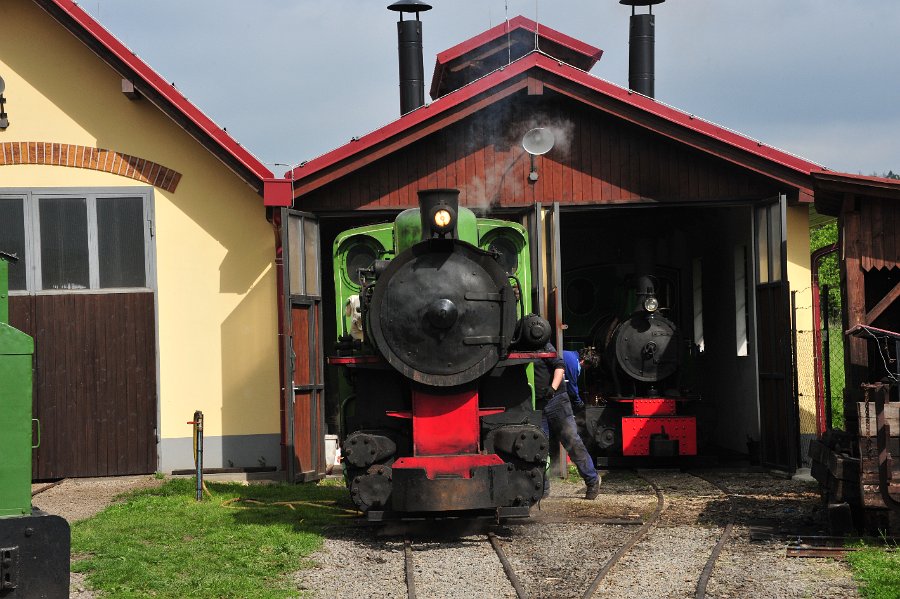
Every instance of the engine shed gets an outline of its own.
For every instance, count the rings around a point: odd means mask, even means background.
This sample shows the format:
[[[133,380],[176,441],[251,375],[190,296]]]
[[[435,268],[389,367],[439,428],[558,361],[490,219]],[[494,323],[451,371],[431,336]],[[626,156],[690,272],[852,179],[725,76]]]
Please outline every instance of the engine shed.
[[[629,286],[642,272],[652,272],[665,292],[665,312],[679,327],[690,377],[700,454],[749,456],[766,466],[792,472],[799,466],[816,426],[810,280],[809,223],[818,175],[828,169],[589,74],[602,55],[601,49],[519,16],[438,54],[430,88],[432,103],[416,105],[387,125],[291,170],[294,203],[284,214],[315,231],[324,257],[338,232],[351,226],[389,221],[399,211],[414,206],[419,188],[459,188],[461,204],[483,214],[520,222],[532,232],[533,304],[557,327],[557,347],[572,348],[595,344],[601,321],[628,304]],[[300,322],[311,323],[336,310],[326,285],[311,304],[304,296],[287,297]],[[525,152],[522,138],[535,127],[551,131],[555,142],[547,152]],[[326,325],[317,329],[314,347],[328,349],[341,332]],[[326,403],[333,380],[325,377],[326,419],[336,429],[337,407]],[[324,281],[332,274],[327,260],[322,260]]]

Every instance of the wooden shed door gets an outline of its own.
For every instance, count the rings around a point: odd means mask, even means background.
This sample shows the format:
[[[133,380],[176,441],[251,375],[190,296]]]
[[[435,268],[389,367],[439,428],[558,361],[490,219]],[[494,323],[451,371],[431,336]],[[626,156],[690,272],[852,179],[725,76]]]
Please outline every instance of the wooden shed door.
[[[535,204],[533,210],[529,210],[522,220],[529,232],[531,252],[533,308],[537,313],[545,317],[554,328],[555,335],[550,338],[558,351],[562,352],[563,327],[562,318],[560,228],[559,203],[555,202],[546,209],[539,203]]]
[[[94,477],[150,473],[157,469],[156,420],[156,325],[153,291],[129,293],[19,295],[11,298],[10,323],[35,339],[33,416],[40,420],[41,442],[33,454],[32,477],[37,480],[68,477]]]
[[[286,302],[290,333],[286,339],[286,348],[291,405],[286,413],[289,450],[288,476],[290,480],[297,482],[319,479],[325,476],[323,371],[321,281],[318,220],[312,215],[293,211],[286,211],[286,225],[283,229],[286,239],[283,247],[287,248],[286,265]]]
[[[790,316],[789,285],[786,279],[785,200],[783,196],[777,202],[757,207],[755,211],[755,251],[757,267],[755,288],[757,332],[757,351],[762,449],[762,463],[766,466],[792,472],[796,469],[799,438],[795,398],[793,388],[791,320]]]

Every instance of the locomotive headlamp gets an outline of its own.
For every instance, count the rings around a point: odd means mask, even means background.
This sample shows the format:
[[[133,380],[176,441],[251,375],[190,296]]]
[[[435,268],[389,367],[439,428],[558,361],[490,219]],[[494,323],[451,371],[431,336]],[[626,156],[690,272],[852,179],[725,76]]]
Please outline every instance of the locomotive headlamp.
[[[459,204],[458,198],[460,190],[454,189],[431,189],[418,191],[422,232],[422,239],[443,238],[448,237],[455,238],[456,222],[458,214]]]
[[[655,312],[659,307],[659,303],[657,297],[651,296],[645,299],[643,303],[643,307],[645,311],[650,312]]]
[[[441,209],[435,212],[433,219],[435,226],[441,229],[447,228],[452,222],[452,217],[449,211],[445,209]]]

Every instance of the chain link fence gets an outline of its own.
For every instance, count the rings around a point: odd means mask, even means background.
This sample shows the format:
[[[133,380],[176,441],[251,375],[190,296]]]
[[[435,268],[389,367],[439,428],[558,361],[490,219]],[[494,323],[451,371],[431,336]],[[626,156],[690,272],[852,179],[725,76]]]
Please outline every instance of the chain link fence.
[[[841,298],[839,290],[824,284],[821,288],[821,318],[823,369],[824,394],[826,409],[826,417],[830,418],[831,427],[837,429],[845,429],[843,397],[845,384],[845,372],[843,332],[841,322]],[[837,259],[837,254],[827,257],[826,260]]]

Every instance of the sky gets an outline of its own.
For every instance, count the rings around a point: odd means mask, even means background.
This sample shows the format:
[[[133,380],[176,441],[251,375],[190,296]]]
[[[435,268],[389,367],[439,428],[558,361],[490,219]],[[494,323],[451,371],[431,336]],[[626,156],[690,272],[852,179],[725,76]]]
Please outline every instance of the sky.
[[[670,0],[656,7],[656,100],[835,170],[869,175],[900,171],[900,0]],[[385,9],[394,0],[81,0],[80,5],[280,176],[289,166],[315,157],[399,118],[396,14]],[[592,75],[627,88],[628,68],[628,24],[631,8],[612,0],[432,0],[433,10],[422,14],[427,94],[436,54],[519,14],[605,50]]]

